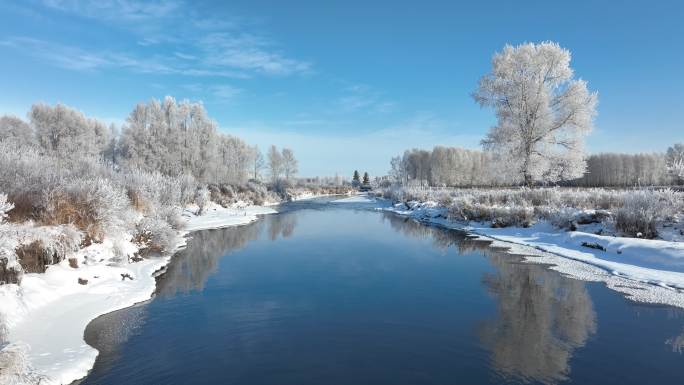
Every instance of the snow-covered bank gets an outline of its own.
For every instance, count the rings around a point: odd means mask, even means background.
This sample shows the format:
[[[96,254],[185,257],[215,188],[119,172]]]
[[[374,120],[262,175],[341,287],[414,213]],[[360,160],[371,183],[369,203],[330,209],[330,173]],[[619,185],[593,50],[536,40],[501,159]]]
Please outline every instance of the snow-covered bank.
[[[434,202],[414,203],[407,206],[403,203],[381,209],[413,218],[422,222],[465,231],[483,238],[496,241],[493,246],[509,248],[511,253],[525,255],[525,261],[532,263],[541,263],[555,265],[551,268],[578,279],[605,282],[609,288],[625,293],[627,297],[636,301],[655,303],[684,307],[684,243],[659,240],[654,240],[598,235],[580,231],[566,231],[556,228],[544,221],[528,228],[513,227],[503,228],[494,228],[478,223],[455,222],[447,220],[447,210]]]
[[[188,208],[182,215],[188,219],[184,227],[186,231],[195,231],[207,229],[213,229],[241,225],[250,223],[256,220],[258,215],[272,214],[277,212],[271,207],[267,206],[235,205],[234,207],[226,208],[211,202],[202,215],[195,215],[197,208]]]
[[[83,333],[88,323],[98,316],[148,300],[154,293],[156,285],[155,273],[163,270],[170,261],[172,253],[159,257],[151,257],[134,262],[130,260],[138,249],[130,240],[129,236],[122,235],[119,240],[106,239],[103,243],[91,245],[78,251],[74,259],[49,266],[44,274],[33,273],[24,275],[21,285],[12,284],[0,285],[0,315],[6,320],[8,345],[0,351],[0,383],[14,383],[67,384],[85,376],[92,367],[98,354],[97,350],[84,343]],[[186,209],[187,225],[184,233],[203,229],[218,228],[247,224],[257,219],[257,215],[275,213],[274,208],[259,206],[227,208],[212,206],[207,209],[206,215],[196,216]],[[109,261],[118,254],[130,259],[129,263],[114,264]],[[186,238],[181,238],[173,253],[184,246]]]

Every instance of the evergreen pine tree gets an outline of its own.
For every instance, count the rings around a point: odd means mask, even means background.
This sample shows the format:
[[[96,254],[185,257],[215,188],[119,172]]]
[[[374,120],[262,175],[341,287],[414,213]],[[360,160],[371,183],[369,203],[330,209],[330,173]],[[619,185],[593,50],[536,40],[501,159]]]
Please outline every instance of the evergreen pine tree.
[[[358,170],[355,170],[353,176],[352,181],[352,185],[355,186],[359,186],[360,184],[360,176]]]
[[[370,183],[369,173],[365,172],[363,178],[363,185],[369,185]]]

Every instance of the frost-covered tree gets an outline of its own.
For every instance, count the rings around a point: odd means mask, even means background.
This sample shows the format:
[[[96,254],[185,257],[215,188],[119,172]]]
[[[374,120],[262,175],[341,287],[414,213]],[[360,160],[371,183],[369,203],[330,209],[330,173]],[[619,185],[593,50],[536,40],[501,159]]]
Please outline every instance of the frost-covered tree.
[[[153,100],[147,104],[141,103],[132,111],[124,125],[120,144],[122,161],[128,168],[138,168],[149,171],[159,171],[167,175],[190,174],[203,181],[212,180],[217,149],[216,123],[209,118],[202,104],[185,101],[178,103],[172,97],[166,97],[163,102]]]
[[[684,179],[684,143],[678,143],[668,148],[666,155],[666,159],[668,171],[672,174],[681,179]]]
[[[281,155],[283,172],[285,176],[286,180],[290,180],[298,171],[298,162],[296,159],[292,150],[288,148],[284,148]]]
[[[239,183],[247,180],[251,170],[253,151],[251,147],[245,142],[237,137],[221,134],[216,138],[217,152],[217,158],[214,164],[214,174],[213,181],[221,183]]]
[[[485,149],[492,150],[504,158],[512,173],[522,179],[525,184],[530,186],[537,182],[553,182],[581,177],[585,170],[584,151],[584,136],[591,131],[596,110],[597,93],[588,91],[586,81],[575,79],[570,63],[571,53],[554,42],[530,43],[514,46],[508,45],[500,52],[495,54],[492,61],[492,72],[480,78],[479,87],[473,94],[474,99],[483,107],[491,107],[495,109],[498,121],[482,142]]]
[[[119,146],[119,131],[117,127],[112,123],[109,127],[109,141],[103,150],[102,156],[104,160],[112,164],[116,164],[118,160],[118,156],[120,151]]]
[[[268,152],[268,167],[270,174],[272,182],[277,182],[280,178],[283,171],[283,161],[281,153],[277,149],[276,145],[271,145]]]
[[[265,160],[263,155],[256,145],[253,149],[252,157],[251,158],[252,164],[253,180],[260,180],[260,172],[264,169],[265,165]]]
[[[425,150],[415,149],[411,151],[405,151],[404,158],[409,175],[422,186],[425,184],[429,184],[430,172],[430,152]]]
[[[157,171],[169,176],[190,175],[203,182],[222,183],[243,183],[250,175],[253,150],[241,139],[218,132],[217,124],[209,116],[201,103],[195,103],[185,100],[178,102],[173,98],[168,96],[161,102],[156,100],[138,104],[130,114],[124,127],[118,147],[122,165],[130,169],[141,169],[151,173]]]
[[[63,159],[72,158],[76,154],[80,154],[93,157],[101,155],[109,141],[109,132],[105,125],[94,119],[86,117],[83,113],[61,104],[57,104],[53,107],[43,104],[34,104],[29,113],[30,122],[36,133],[38,143],[47,151]]]
[[[392,180],[396,183],[403,183],[407,182],[407,174],[405,164],[401,156],[398,156],[391,158],[389,175]]]
[[[22,120],[14,116],[8,115],[0,117],[0,140],[8,140],[19,146],[35,144],[35,136],[33,131],[29,124]]]

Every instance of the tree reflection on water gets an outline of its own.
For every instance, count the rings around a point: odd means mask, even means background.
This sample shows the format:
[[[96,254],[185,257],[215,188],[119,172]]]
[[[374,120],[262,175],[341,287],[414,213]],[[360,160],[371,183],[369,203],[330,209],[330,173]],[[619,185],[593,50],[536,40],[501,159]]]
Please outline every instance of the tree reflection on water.
[[[566,379],[570,371],[569,363],[574,351],[584,345],[590,336],[596,332],[596,316],[591,299],[583,282],[565,277],[540,265],[521,263],[518,257],[490,247],[488,242],[474,240],[457,231],[448,231],[387,213],[385,218],[395,230],[409,236],[431,239],[435,246],[441,248],[456,247],[461,255],[475,251],[482,253],[497,270],[482,277],[483,284],[496,302],[497,313],[496,318],[482,322],[479,328],[480,338],[483,346],[490,351],[492,368],[502,377],[546,383],[556,383]],[[681,344],[675,337],[671,343],[673,347]]]
[[[268,239],[274,241],[281,237],[286,238],[291,236],[294,232],[297,222],[296,214],[292,213],[265,216],[262,220],[247,225],[224,229],[199,231],[192,234],[187,246],[174,257],[167,270],[157,281],[157,294],[163,296],[172,296],[177,294],[203,290],[205,284],[208,278],[217,270],[219,261],[224,256],[230,253],[243,248],[250,242],[258,239],[263,231],[267,231]]]
[[[570,371],[569,362],[575,349],[584,346],[588,338],[596,332],[596,316],[591,299],[583,282],[563,277],[556,272],[548,270],[544,266],[518,263],[513,262],[510,255],[494,252],[489,254],[490,261],[497,268],[496,272],[483,276],[483,282],[497,302],[497,318],[483,323],[480,330],[483,345],[491,351],[493,367],[504,377],[512,376],[535,380],[545,383],[555,383],[566,379]]]

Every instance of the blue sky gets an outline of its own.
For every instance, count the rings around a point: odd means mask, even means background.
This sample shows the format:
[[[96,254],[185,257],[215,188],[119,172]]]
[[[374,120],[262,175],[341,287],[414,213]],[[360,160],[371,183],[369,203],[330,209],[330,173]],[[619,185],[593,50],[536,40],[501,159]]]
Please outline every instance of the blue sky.
[[[492,54],[507,44],[553,40],[572,51],[574,71],[599,93],[599,115],[587,145],[590,151],[664,151],[670,143],[684,140],[684,5],[677,1],[571,1],[484,1],[459,3],[455,1],[222,1],[212,2],[175,0],[138,3],[128,0],[78,1],[6,1],[0,14],[0,113],[11,113],[23,117],[33,102],[66,103],[91,116],[121,124],[137,102],[171,95],[179,99],[201,100],[224,132],[234,134],[264,149],[272,143],[293,148],[299,160],[301,175],[349,175],[354,168],[376,175],[386,173],[391,156],[411,147],[430,148],[436,144],[475,148],[495,119],[492,111],[479,108],[470,96],[480,76],[489,71]]]

